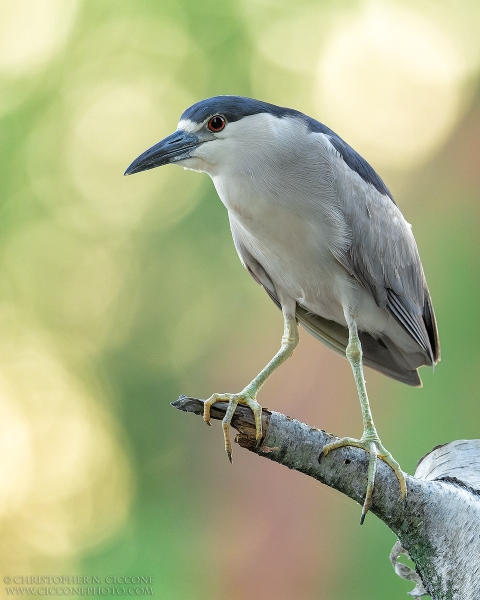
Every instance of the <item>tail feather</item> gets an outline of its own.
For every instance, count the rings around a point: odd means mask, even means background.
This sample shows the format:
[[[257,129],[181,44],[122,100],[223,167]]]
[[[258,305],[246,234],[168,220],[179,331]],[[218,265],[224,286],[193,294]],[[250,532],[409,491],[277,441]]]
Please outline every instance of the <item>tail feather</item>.
[[[431,346],[433,355],[433,362],[434,364],[440,360],[440,345],[436,321],[434,312],[430,296],[428,290],[426,290],[423,314],[423,318]]]
[[[389,349],[382,340],[378,340],[366,332],[359,332],[359,337],[362,345],[363,359],[363,364],[393,379],[411,386],[421,387],[422,383],[416,367],[412,369],[398,363]],[[310,312],[302,306],[297,305],[296,316],[301,325],[314,337],[323,343],[329,348],[344,358],[349,336],[347,328],[337,323]],[[265,287],[269,296],[280,309],[280,304],[276,296]],[[436,345],[431,345],[438,352],[438,340]],[[428,332],[432,332],[432,327],[427,328]],[[433,315],[433,326],[436,320]]]
[[[418,386],[422,385],[417,369],[408,369],[398,364],[390,351],[382,341],[374,338],[366,332],[359,332],[359,337],[362,345],[363,359],[364,365],[374,369],[391,378],[411,386]],[[328,320],[309,312],[301,306],[297,306],[296,316],[304,328],[312,335],[338,354],[345,357],[345,351],[348,344],[348,329],[333,321]]]

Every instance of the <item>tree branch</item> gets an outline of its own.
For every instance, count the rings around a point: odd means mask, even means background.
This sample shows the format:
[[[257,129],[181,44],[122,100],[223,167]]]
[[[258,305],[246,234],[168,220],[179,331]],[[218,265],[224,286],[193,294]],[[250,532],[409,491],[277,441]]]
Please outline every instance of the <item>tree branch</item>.
[[[398,537],[402,547],[397,542],[391,556],[396,571],[400,576],[417,581],[417,587],[410,593],[417,598],[427,593],[435,600],[474,600],[480,598],[480,495],[476,477],[477,469],[471,469],[472,461],[480,462],[480,441],[454,442],[431,452],[420,464],[415,477],[406,474],[408,495],[405,503],[401,500],[398,481],[394,472],[379,459],[371,509]],[[362,505],[367,483],[368,456],[363,450],[353,447],[341,448],[321,457],[323,446],[339,438],[277,412],[262,410],[263,436],[261,446],[256,446],[253,414],[247,406],[239,405],[232,420],[232,426],[239,432],[235,441],[243,448],[305,474],[343,493]],[[171,404],[178,410],[203,415],[203,400],[182,396]],[[395,566],[397,555],[405,550],[414,562],[424,588],[413,572],[399,563]],[[211,407],[211,419],[224,418],[227,404],[219,401]]]

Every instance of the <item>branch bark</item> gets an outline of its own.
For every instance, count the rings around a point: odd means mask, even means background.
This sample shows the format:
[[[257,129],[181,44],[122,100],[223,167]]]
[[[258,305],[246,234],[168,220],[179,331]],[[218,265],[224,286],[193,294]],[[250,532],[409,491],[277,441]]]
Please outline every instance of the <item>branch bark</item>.
[[[398,481],[393,471],[379,459],[371,509],[398,537],[399,541],[393,548],[391,558],[397,573],[402,577],[416,581],[417,585],[410,594],[416,597],[428,594],[435,600],[478,600],[480,593],[480,479],[478,475],[480,463],[480,440],[454,442],[436,448],[419,463],[415,477],[406,474],[408,493],[406,504],[401,500]],[[349,447],[330,452],[326,457],[321,457],[323,446],[339,438],[284,415],[264,409],[262,414],[263,436],[261,446],[256,446],[253,414],[247,406],[238,405],[231,425],[239,432],[235,441],[243,448],[305,474],[343,493],[362,505],[366,487],[368,456],[363,450]],[[203,400],[182,396],[171,404],[178,410],[203,415]],[[395,560],[401,552],[407,553],[415,563],[418,576]],[[223,419],[227,404],[219,402],[212,406],[211,419]]]

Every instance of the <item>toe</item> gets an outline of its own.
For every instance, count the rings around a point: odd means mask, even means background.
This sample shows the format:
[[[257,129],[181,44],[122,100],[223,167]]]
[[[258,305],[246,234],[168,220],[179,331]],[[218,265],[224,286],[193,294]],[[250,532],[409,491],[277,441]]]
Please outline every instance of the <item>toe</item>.
[[[369,462],[368,469],[367,488],[360,521],[361,526],[364,523],[365,517],[367,513],[370,508],[372,502],[376,471],[377,467],[377,451],[375,443],[371,441],[369,449]]]

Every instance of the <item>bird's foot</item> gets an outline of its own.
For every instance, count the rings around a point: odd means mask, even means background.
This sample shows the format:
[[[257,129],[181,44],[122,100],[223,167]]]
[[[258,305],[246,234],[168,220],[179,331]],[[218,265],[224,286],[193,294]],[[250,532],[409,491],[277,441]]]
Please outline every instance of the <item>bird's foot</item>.
[[[225,402],[229,402],[225,416],[222,421],[222,425],[224,434],[225,448],[230,462],[232,462],[232,446],[230,436],[230,424],[238,404],[244,404],[250,407],[254,415],[255,420],[257,447],[262,439],[262,408],[256,400],[256,394],[250,391],[247,386],[242,392],[235,394],[225,393],[227,394],[213,394],[204,404],[204,413],[203,417],[206,423],[210,426],[210,409],[213,404],[220,401]]]
[[[392,468],[399,482],[401,499],[405,501],[407,494],[407,489],[405,476],[399,464],[386,449],[382,444],[377,434],[364,434],[360,440],[346,437],[332,443],[325,445],[322,452],[323,457],[333,450],[347,446],[357,447],[363,449],[370,454],[369,460],[367,486],[366,492],[360,523],[363,524],[366,515],[371,505],[376,473],[377,457],[384,461],[388,465]]]

